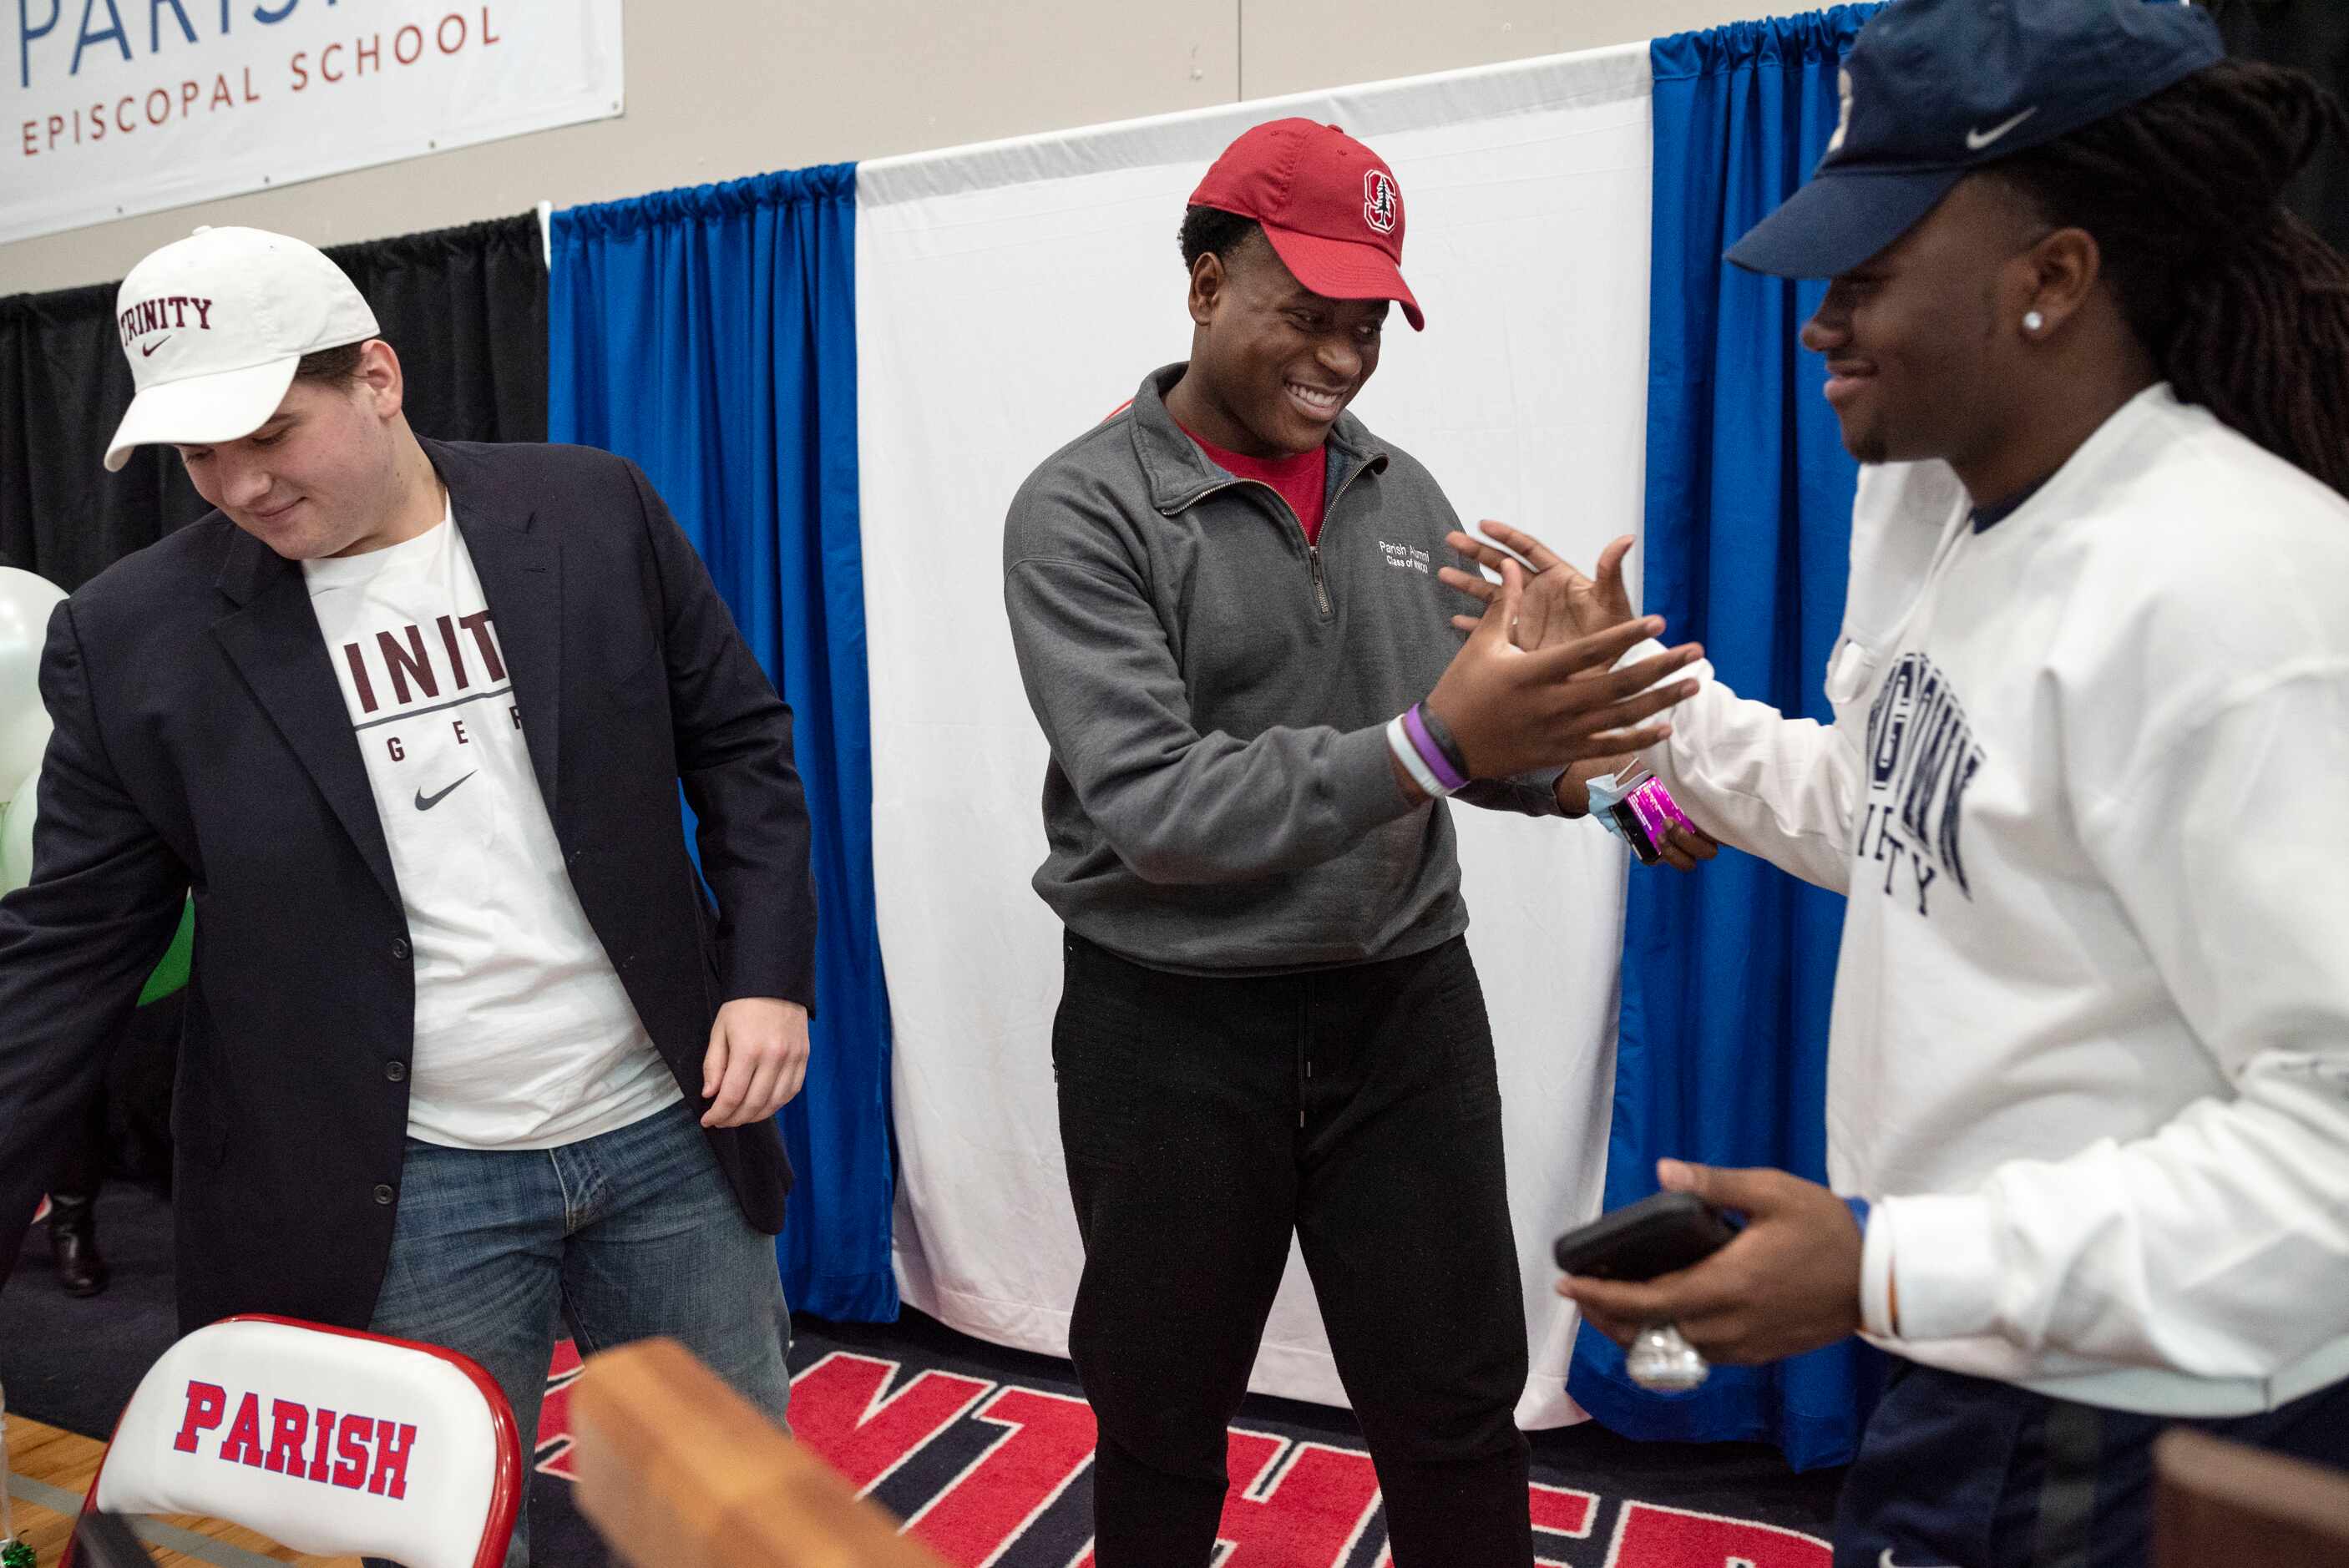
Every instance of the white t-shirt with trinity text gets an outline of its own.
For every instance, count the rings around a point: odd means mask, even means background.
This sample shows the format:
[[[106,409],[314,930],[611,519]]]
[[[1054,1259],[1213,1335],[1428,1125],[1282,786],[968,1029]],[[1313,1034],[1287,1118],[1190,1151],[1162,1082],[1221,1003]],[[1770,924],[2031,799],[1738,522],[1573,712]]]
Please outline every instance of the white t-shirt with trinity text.
[[[531,762],[518,704],[481,587],[462,537],[445,510],[441,522],[413,540],[359,555],[303,562],[310,598],[365,763],[409,929],[416,987],[408,1134],[426,1142],[476,1150],[558,1147],[626,1126],[682,1099],[678,1086],[645,1030],[574,892]]]

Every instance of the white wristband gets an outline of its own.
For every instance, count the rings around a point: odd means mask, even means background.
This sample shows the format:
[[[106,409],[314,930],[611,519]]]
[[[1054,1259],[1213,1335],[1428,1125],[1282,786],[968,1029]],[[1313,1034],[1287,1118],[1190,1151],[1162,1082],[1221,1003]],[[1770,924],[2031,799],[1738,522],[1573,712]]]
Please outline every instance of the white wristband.
[[[1442,785],[1418,753],[1407,732],[1402,717],[1399,716],[1387,726],[1387,737],[1391,750],[1418,787],[1432,798],[1444,798],[1453,793]]]

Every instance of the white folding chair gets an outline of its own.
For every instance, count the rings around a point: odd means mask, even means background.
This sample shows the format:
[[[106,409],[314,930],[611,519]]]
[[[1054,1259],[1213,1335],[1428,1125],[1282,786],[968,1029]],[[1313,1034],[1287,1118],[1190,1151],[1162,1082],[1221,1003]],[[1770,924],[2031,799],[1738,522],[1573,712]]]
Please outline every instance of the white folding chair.
[[[233,1316],[189,1334],[170,1348],[140,1381],[119,1421],[84,1503],[85,1511],[202,1515],[240,1524],[305,1554],[385,1557],[411,1568],[498,1568],[503,1560],[525,1484],[517,1429],[497,1383],[470,1359],[443,1348],[278,1317]],[[73,1568],[70,1548],[59,1568]]]

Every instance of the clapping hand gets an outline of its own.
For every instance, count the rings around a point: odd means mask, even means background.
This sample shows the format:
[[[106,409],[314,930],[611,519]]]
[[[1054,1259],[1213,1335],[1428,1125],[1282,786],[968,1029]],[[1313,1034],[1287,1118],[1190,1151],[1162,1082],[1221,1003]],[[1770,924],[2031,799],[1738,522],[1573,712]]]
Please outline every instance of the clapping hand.
[[[1487,519],[1480,524],[1491,543],[1458,531],[1447,535],[1453,549],[1495,571],[1516,568],[1518,561],[1533,569],[1509,627],[1513,643],[1528,652],[1601,634],[1634,621],[1623,565],[1635,542],[1630,535],[1613,540],[1599,554],[1596,577],[1586,576],[1532,534]],[[1672,825],[1659,846],[1664,863],[1686,872],[1718,855],[1719,843],[1706,833]],[[1441,581],[1491,608],[1500,594],[1500,586],[1479,573],[1447,566],[1439,571]],[[1578,769],[1572,785],[1560,792],[1568,810],[1579,811],[1580,786],[1598,772],[1612,770],[1625,759],[1611,758]],[[1483,624],[1483,614],[1454,615],[1454,625],[1472,634]]]
[[[1693,681],[1671,682],[1666,678],[1701,656],[1693,644],[1658,654],[1619,670],[1616,665],[1633,646],[1662,631],[1661,621],[1628,619],[1589,636],[1555,635],[1540,649],[1514,645],[1505,627],[1521,620],[1527,583],[1522,567],[1509,559],[1501,567],[1503,581],[1491,600],[1491,624],[1473,630],[1424,704],[1448,727],[1462,749],[1471,778],[1495,778],[1621,755],[1660,741],[1670,734],[1669,723],[1657,717],[1697,690]]]
[[[1527,585],[1512,639],[1529,651],[1610,630],[1634,618],[1622,568],[1634,542],[1630,535],[1616,539],[1600,553],[1597,577],[1588,577],[1531,534],[1489,519],[1479,524],[1493,543],[1456,531],[1446,537],[1454,550],[1498,573],[1511,560],[1519,560],[1535,573]],[[1445,566],[1438,573],[1443,583],[1490,606],[1498,593],[1497,585],[1480,574]],[[1482,615],[1454,616],[1454,625],[1473,632]]]

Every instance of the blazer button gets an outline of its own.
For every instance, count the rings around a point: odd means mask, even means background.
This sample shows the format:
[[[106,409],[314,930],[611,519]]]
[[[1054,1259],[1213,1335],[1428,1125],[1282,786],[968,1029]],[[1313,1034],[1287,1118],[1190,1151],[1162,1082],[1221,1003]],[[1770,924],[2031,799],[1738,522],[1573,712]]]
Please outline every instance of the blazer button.
[[[407,1067],[405,1063],[396,1060],[386,1063],[383,1075],[389,1082],[398,1083],[403,1081],[407,1075]]]
[[[389,1184],[378,1184],[373,1190],[374,1200],[380,1205],[389,1205],[394,1202],[395,1191]]]
[[[409,957],[411,950],[408,940],[402,937],[393,939],[390,947],[390,953],[393,959],[404,961]]]

